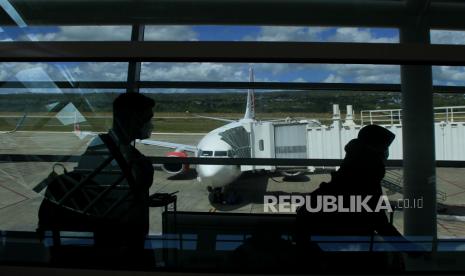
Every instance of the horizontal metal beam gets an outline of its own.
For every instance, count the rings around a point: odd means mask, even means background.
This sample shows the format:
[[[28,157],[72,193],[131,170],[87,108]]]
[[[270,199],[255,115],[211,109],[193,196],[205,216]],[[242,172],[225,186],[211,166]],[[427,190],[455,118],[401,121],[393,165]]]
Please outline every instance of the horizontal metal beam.
[[[432,0],[427,12],[423,15],[429,24],[430,28],[434,29],[465,30],[465,21],[463,20],[465,13],[465,2],[461,0],[448,0],[444,1]]]
[[[53,88],[72,89],[126,89],[127,85],[127,82],[123,82],[109,81],[108,82],[102,81],[78,81],[74,82],[64,81],[21,81],[0,81],[0,89],[12,89],[17,88],[30,89],[37,88],[46,89],[48,88],[53,89]]]
[[[156,24],[177,25],[181,24],[194,25],[202,24],[219,25],[225,24],[240,25],[300,25],[343,26],[351,25],[380,26],[399,26],[402,22],[402,16],[405,6],[402,0],[359,0],[355,1],[337,0],[224,0],[159,0],[155,1],[147,0],[105,0],[101,1],[79,0],[68,0],[64,1],[50,0],[9,0],[28,25],[126,25],[141,24],[145,25]],[[8,18],[0,18],[0,25],[11,23]]]
[[[340,166],[342,160],[338,159],[293,159],[271,158],[225,158],[189,157],[185,158],[169,157],[149,157],[153,164],[200,164],[223,165],[261,165],[284,166]],[[80,155],[43,155],[21,154],[0,154],[0,162],[78,162],[80,158]],[[436,161],[436,167],[447,167],[460,168],[465,167],[465,161]],[[402,160],[389,160],[385,162],[387,167],[402,167]]]
[[[288,42],[10,42],[8,43],[0,43],[0,62],[29,62],[92,61],[121,62],[134,61],[173,62],[244,62],[267,63],[321,63],[344,64],[395,64],[418,65],[465,65],[465,45],[431,45],[409,44],[371,43],[320,43]]]
[[[9,0],[25,22],[29,25],[51,25],[55,26],[70,25],[132,25],[136,24],[155,25],[254,25],[267,26],[271,25],[294,26],[354,26],[377,27],[401,27],[411,16],[417,14],[408,8],[404,0],[359,0],[355,1],[339,0],[196,0],[141,0],[137,1],[129,0],[105,0],[101,1],[83,0],[68,0],[64,1],[52,0]],[[443,1],[433,0],[430,8],[425,11],[422,16],[426,17],[432,28],[465,29],[465,22],[463,18],[465,2],[454,0]],[[8,15],[0,12],[0,25],[10,25],[14,23]]]
[[[400,84],[379,84],[375,83],[371,84],[361,83],[317,83],[287,82],[231,82],[209,81],[141,81],[136,84],[141,88],[182,89],[249,89],[272,90],[288,90],[311,91],[317,90],[326,91],[382,92],[401,92]],[[17,81],[2,81],[0,84],[0,89],[27,89],[38,88],[45,89],[49,88],[52,89],[57,87],[63,89],[126,89],[127,82],[99,81],[77,81],[71,83],[67,81],[58,81],[54,82],[36,81],[21,82]],[[465,94],[465,86],[433,86],[433,93],[456,93]]]

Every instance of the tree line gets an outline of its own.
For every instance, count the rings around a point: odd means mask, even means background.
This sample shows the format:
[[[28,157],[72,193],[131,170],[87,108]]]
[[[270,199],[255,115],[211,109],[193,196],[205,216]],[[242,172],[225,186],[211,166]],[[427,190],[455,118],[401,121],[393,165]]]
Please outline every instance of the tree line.
[[[346,105],[353,105],[356,110],[375,109],[394,109],[401,108],[401,94],[393,92],[357,92],[313,91],[279,91],[275,92],[255,92],[255,101],[256,111],[262,113],[282,112],[305,113],[332,113],[332,104],[338,104],[342,107]],[[19,93],[15,94],[0,94],[0,112],[56,112],[71,102],[80,112],[111,112],[113,100],[117,97],[118,93],[65,93],[61,94],[51,93]],[[245,110],[246,93],[147,93],[146,95],[155,100],[156,104],[155,112],[184,112],[188,111],[194,113],[241,113]],[[434,94],[434,106],[450,106],[465,105],[464,94]]]

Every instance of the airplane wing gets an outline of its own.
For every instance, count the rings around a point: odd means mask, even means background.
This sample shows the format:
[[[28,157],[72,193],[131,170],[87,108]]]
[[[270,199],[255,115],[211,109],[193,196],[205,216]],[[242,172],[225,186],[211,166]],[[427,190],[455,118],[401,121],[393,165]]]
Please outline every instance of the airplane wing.
[[[13,130],[5,131],[0,132],[2,134],[7,134],[16,132],[22,125],[24,122],[28,114],[26,111],[23,115],[18,121],[14,129]]]
[[[72,132],[81,140],[87,137],[87,136],[94,137],[92,136],[97,136],[98,134],[99,133],[95,133],[90,131],[82,131],[78,130],[77,132],[76,130]]]
[[[145,140],[137,140],[137,142],[142,144],[156,146],[168,148],[172,148],[174,149],[192,152],[194,153],[197,152],[197,147],[192,145],[188,145],[161,141],[147,139],[143,139]]]
[[[209,119],[220,121],[227,122],[231,123],[229,122],[236,122],[236,120],[225,119],[225,118],[212,117],[197,115],[194,114],[192,115],[196,117]]]

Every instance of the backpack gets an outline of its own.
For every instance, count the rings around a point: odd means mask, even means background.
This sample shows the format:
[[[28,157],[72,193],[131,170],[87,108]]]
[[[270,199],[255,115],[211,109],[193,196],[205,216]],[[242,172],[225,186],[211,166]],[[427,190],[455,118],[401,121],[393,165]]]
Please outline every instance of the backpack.
[[[63,165],[58,163],[54,165],[51,173],[47,178],[36,186],[33,190],[39,193],[46,188],[44,198],[40,205],[38,214],[39,220],[39,228],[51,228],[62,229],[85,230],[98,229],[105,225],[121,223],[111,214],[132,195],[135,184],[130,168],[117,146],[108,134],[98,135],[105,144],[109,150],[110,156],[90,173],[84,173],[80,171],[67,171]],[[93,178],[103,171],[106,166],[110,164],[115,159],[122,171],[122,175],[113,183],[107,183],[104,185],[95,182]],[[124,178],[128,181],[129,187],[122,187],[118,185]],[[57,167],[63,167],[64,174],[59,174],[55,171]],[[119,198],[114,198],[116,189]]]

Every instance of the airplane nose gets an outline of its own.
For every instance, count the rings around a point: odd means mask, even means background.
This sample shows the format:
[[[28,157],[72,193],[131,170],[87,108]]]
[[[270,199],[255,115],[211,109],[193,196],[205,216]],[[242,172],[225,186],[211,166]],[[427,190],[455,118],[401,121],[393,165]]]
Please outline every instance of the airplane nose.
[[[219,165],[199,165],[197,169],[198,169],[198,173],[202,179],[212,178],[213,177],[218,176],[219,173],[221,169],[221,166]]]
[[[225,186],[229,184],[239,177],[240,173],[240,169],[236,166],[212,165],[197,165],[197,171],[200,182],[214,188],[221,187]]]
[[[219,165],[197,165],[197,170],[200,181],[207,186],[214,187],[222,187],[230,183],[233,179],[229,171],[225,169],[225,166]]]

